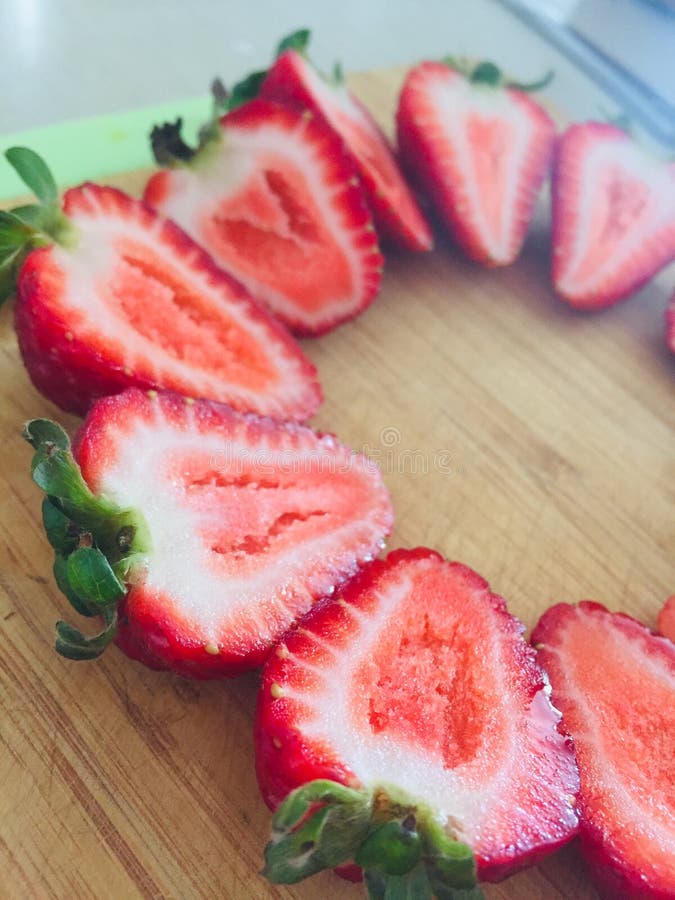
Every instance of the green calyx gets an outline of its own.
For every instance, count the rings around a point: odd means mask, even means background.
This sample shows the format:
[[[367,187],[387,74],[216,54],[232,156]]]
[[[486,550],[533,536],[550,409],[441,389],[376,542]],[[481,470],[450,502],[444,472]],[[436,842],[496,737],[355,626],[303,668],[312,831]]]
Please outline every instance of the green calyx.
[[[554,77],[554,71],[550,70],[540,79],[529,84],[508,79],[504,73],[492,62],[486,61],[475,63],[463,58],[447,57],[441,61],[447,66],[459,72],[473,84],[494,88],[509,88],[529,93],[544,89],[550,84]]]
[[[209,149],[222,140],[221,116],[258,97],[263,83],[268,73],[266,69],[252,72],[227,90],[219,78],[214,79],[210,88],[213,100],[212,115],[208,122],[200,129],[196,146],[190,146],[182,136],[183,121],[179,116],[174,123],[166,123],[153,127],[150,138],[153,155],[158,165],[165,167],[195,166],[207,158]],[[278,44],[274,56],[274,60],[288,50],[293,50],[308,58],[307,49],[312,35],[309,29],[299,29],[283,38]],[[340,86],[344,80],[341,64],[335,63],[332,77],[325,80]]]
[[[42,158],[32,150],[22,147],[12,147],[4,155],[29,189],[36,195],[38,203],[17,207],[9,211],[0,211],[0,304],[14,292],[17,275],[24,260],[30,251],[56,242],[69,248],[76,242],[76,230],[61,210],[57,187],[52,175]]]
[[[380,900],[432,900],[477,900],[484,895],[476,883],[476,867],[472,851],[468,846],[452,839],[437,821],[428,807],[414,801],[393,786],[380,787],[370,791],[352,789],[330,780],[316,780],[298,788],[285,799],[274,815],[271,840],[265,849],[264,875],[273,883],[295,883],[320,871],[353,861],[364,869],[364,878],[369,898]]]
[[[91,638],[61,620],[56,625],[56,650],[65,657],[77,660],[97,658],[115,637],[118,621],[117,606],[126,594],[126,585],[132,580],[134,571],[142,564],[149,547],[148,530],[141,514],[136,511],[121,508],[104,498],[95,496],[88,487],[72,454],[68,434],[57,424],[45,418],[27,422],[22,435],[35,449],[31,467],[33,480],[46,494],[42,507],[43,524],[49,541],[55,552],[54,575],[57,585],[80,616],[102,616],[104,628]]]

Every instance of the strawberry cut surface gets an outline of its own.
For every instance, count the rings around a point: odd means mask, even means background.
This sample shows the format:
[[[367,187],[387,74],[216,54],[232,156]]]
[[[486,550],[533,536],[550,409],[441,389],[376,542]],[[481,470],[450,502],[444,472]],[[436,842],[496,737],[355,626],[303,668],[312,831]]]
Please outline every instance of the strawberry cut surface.
[[[592,309],[608,306],[633,294],[675,257],[675,166],[653,158],[628,135],[615,126],[594,122],[573,125],[559,138],[553,174],[553,221],[552,228],[554,285],[559,295],[573,306]]]
[[[401,92],[397,114],[397,125],[399,148],[407,169],[429,197],[455,240],[471,258],[486,265],[507,265],[516,258],[523,244],[538,192],[547,173],[555,135],[553,122],[543,108],[523,93],[515,89],[473,84],[461,73],[442,63],[425,62],[410,71]]]
[[[73,453],[91,490],[124,508],[139,509],[147,524],[150,546],[144,565],[136,569],[121,608],[117,642],[130,655],[155,668],[167,668],[196,677],[231,675],[261,664],[276,639],[319,598],[329,593],[379,551],[393,521],[389,499],[376,466],[342,445],[331,435],[319,435],[306,427],[238,413],[225,406],[204,401],[189,402],[175,395],[131,390],[95,403],[78,436]]]
[[[310,110],[332,128],[340,137],[355,162],[378,227],[383,235],[401,246],[414,251],[426,251],[433,248],[433,235],[392,154],[386,139],[366,108],[341,84],[331,83],[320,75],[303,55],[294,50],[288,50],[281,54],[269,71],[261,89],[261,96],[282,102],[289,102]]]
[[[658,616],[658,631],[674,643],[675,643],[675,594],[667,599]]]
[[[229,402],[232,406],[287,418],[306,418],[316,410],[321,398],[315,370],[289,335],[249,297],[244,288],[215,266],[210,257],[176,226],[118,190],[87,184],[66,192],[62,208],[78,233],[74,248],[54,246],[30,252],[19,274],[16,328],[24,361],[37,388],[68,411],[84,413],[92,400],[132,385],[145,387],[162,386],[185,394]]]
[[[626,615],[611,613],[599,604],[585,601],[574,607],[562,603],[545,612],[532,635],[540,661],[550,675],[554,703],[562,710],[564,727],[574,739],[581,777],[580,808],[581,844],[603,897],[664,898],[675,896],[675,780],[672,773],[675,756],[675,646]]]
[[[665,315],[665,323],[666,343],[669,350],[675,354],[675,294],[673,294],[670,299]]]
[[[355,181],[355,172],[334,135],[310,117],[267,101],[253,100],[221,118],[222,136],[203,149],[191,166],[158,173],[150,179],[145,192],[146,201],[179,223],[279,318],[299,333],[318,334],[357,314],[371,302],[379,289],[382,260],[363,195]]]
[[[559,715],[550,704],[548,683],[522,636],[522,626],[506,610],[503,599],[491,593],[486,582],[467,567],[446,561],[432,550],[395,551],[385,561],[377,561],[350,583],[335,601],[316,607],[279,645],[264,670],[256,722],[257,773],[264,799],[273,808],[294,788],[313,779],[328,778],[356,788],[390,784],[428,805],[454,838],[468,844],[476,856],[479,879],[498,880],[546,855],[576,834],[575,802],[578,778],[571,745],[557,730]]]

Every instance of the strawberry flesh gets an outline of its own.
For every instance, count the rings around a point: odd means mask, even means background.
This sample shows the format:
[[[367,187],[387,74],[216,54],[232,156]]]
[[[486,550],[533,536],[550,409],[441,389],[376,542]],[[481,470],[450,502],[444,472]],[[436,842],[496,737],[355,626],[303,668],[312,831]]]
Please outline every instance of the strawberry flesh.
[[[666,343],[669,350],[673,353],[675,353],[675,294],[673,294],[671,298],[665,314]]]
[[[658,616],[657,625],[659,632],[670,640],[675,644],[675,594],[667,599]]]
[[[447,562],[431,550],[397,551],[363,571],[332,603],[317,607],[283,640],[265,668],[257,713],[257,771],[263,797],[274,808],[291,790],[308,781],[322,777],[365,788],[388,782],[430,806],[458,839],[473,848],[481,880],[498,880],[541,858],[571,838],[577,830],[574,803],[578,780],[572,747],[557,730],[559,716],[549,703],[547,681],[522,636],[523,626],[507,612],[504,601],[490,592],[486,581],[465,566]]]
[[[675,896],[675,782],[672,775],[675,756],[675,646],[626,615],[611,613],[598,603],[584,602],[575,607],[560,603],[544,613],[532,635],[541,662],[551,678],[554,702],[563,712],[563,726],[574,739],[581,778],[579,806],[581,845],[603,897],[664,898]]]
[[[548,171],[555,135],[554,124],[543,108],[517,89],[474,84],[462,74],[443,63],[425,62],[410,70],[401,92],[397,113],[398,144],[406,168],[434,205],[454,239],[469,257],[487,266],[506,265],[514,261],[521,249],[532,215],[538,192]]]
[[[40,391],[66,410],[83,414],[93,399],[133,386],[170,388],[184,394],[225,401],[238,408],[290,418],[306,418],[316,410],[321,397],[314,368],[287,333],[249,297],[243,287],[215,266],[211,258],[174,224],[163,219],[145,205],[112,188],[88,184],[66,192],[62,208],[79,233],[73,250],[56,245],[31,252],[19,273],[16,324],[20,348],[31,378]]]
[[[179,223],[279,318],[300,334],[320,334],[357,314],[371,302],[379,289],[382,260],[361,190],[354,184],[355,172],[334,135],[322,125],[298,112],[267,101],[253,100],[222,117],[222,136],[200,151],[191,166],[158,173],[150,179],[145,192],[146,201]]]
[[[333,84],[321,77],[306,58],[295,50],[288,50],[280,55],[269,71],[262,85],[261,96],[284,103],[291,103],[310,110],[339,135],[356,166],[379,230],[383,235],[402,247],[415,251],[427,251],[432,249],[433,239],[432,233],[398,167],[386,139],[366,108],[341,84]]]
[[[327,435],[320,435],[303,426],[237,413],[225,406],[204,401],[189,402],[173,394],[132,390],[97,402],[86,418],[73,450],[89,488],[121,506],[140,510],[147,522],[151,545],[145,569],[134,576],[120,612],[119,644],[128,654],[155,668],[166,668],[197,677],[218,677],[257,667],[266,657],[274,641],[302,614],[378,552],[392,522],[391,504],[376,466]]]
[[[675,164],[668,164],[653,158],[628,135],[615,126],[596,122],[573,125],[559,138],[553,171],[552,212],[553,278],[555,289],[563,299],[575,307],[591,309],[609,306],[633,294],[675,257]]]

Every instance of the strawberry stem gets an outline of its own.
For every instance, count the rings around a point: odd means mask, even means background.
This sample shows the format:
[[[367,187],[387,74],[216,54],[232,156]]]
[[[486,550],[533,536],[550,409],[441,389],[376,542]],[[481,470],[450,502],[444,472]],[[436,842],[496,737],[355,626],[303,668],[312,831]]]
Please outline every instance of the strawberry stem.
[[[69,248],[75,245],[78,232],[62,211],[59,204],[57,187],[52,175],[42,158],[29,148],[13,147],[6,151],[5,156],[27,187],[34,192],[39,202],[35,204],[19,206],[10,211],[0,211],[0,304],[14,292],[18,273],[26,257],[33,249],[50,245],[55,242]]]
[[[57,424],[45,418],[26,423],[23,436],[35,449],[31,467],[33,480],[46,494],[42,507],[43,523],[48,539],[55,552],[54,574],[57,585],[77,612],[86,617],[102,616],[105,628],[98,634],[90,638],[64,622],[57,622],[55,648],[60,654],[71,659],[93,659],[100,655],[114,638],[117,630],[117,607],[126,594],[126,584],[133,579],[133,573],[142,563],[150,545],[147,527],[139,512],[122,508],[90,491],[72,454],[68,434]]]
[[[317,780],[302,786],[289,794],[274,815],[271,840],[265,849],[265,867],[262,873],[273,883],[295,883],[322,870],[353,861],[364,869],[367,894],[373,898],[404,896],[430,900],[434,896],[441,898],[480,898],[483,894],[476,885],[476,869],[473,854],[469,847],[452,839],[437,821],[429,808],[412,800],[394,786],[380,787],[370,791],[353,789],[328,780]]]

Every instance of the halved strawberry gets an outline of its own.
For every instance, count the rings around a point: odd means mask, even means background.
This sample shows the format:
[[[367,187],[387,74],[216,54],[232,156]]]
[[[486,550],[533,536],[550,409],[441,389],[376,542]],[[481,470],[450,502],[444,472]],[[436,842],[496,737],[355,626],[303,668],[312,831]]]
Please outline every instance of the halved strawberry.
[[[575,307],[589,309],[607,307],[633,294],[675,257],[675,164],[658,160],[640,147],[636,141],[617,126],[598,122],[571,125],[559,139],[554,163],[552,187],[552,268],[554,287],[561,297]]]
[[[133,386],[162,386],[185,394],[224,401],[238,408],[301,420],[313,414],[322,399],[315,369],[287,332],[250,298],[243,287],[215,265],[210,257],[173,223],[165,220],[146,205],[112,188],[87,183],[66,192],[60,209],[55,184],[42,160],[29,150],[16,147],[6,155],[43,203],[0,214],[0,274],[6,274],[5,292],[10,294],[17,281],[16,329],[23,359],[33,382],[40,391],[64,409],[83,414],[93,399]]]
[[[379,289],[383,262],[369,213],[352,165],[334,134],[310,115],[265,100],[252,100],[226,114],[187,161],[183,150],[176,167],[152,176],[143,195],[147,202],[179,223],[281,320],[299,334],[321,334],[359,313],[373,300]],[[169,125],[153,133],[158,160],[167,160],[167,145],[176,147],[177,140]]]
[[[675,594],[667,599],[658,616],[657,625],[659,632],[669,639],[675,644]]]
[[[339,135],[357,167],[376,225],[383,235],[402,247],[415,251],[430,251],[433,246],[433,234],[396,162],[386,138],[364,105],[346,88],[339,65],[332,79],[319,74],[306,56],[309,32],[298,32],[301,40],[290,43],[292,48],[283,51],[269,70],[260,88],[262,97],[296,104],[311,111]]]
[[[675,292],[671,297],[671,298],[665,314],[666,338],[666,342],[668,347],[671,352],[675,353]]]
[[[391,505],[377,466],[328,435],[321,435],[304,426],[235,412],[226,406],[206,401],[191,401],[174,394],[132,389],[95,403],[80,430],[71,455],[66,434],[47,419],[29,423],[24,436],[36,447],[32,477],[47,495],[43,508],[45,527],[56,552],[55,576],[62,590],[80,613],[105,615],[106,629],[98,638],[88,638],[59,622],[57,649],[75,659],[96,657],[114,637],[126,653],[152,667],[203,678],[233,675],[260,665],[283,632],[319,598],[327,595],[379,551],[392,523]]]
[[[447,852],[467,864],[457,884],[449,861],[439,864],[441,840],[463,842],[474,855],[479,879],[496,881],[552,852],[576,834],[577,820],[574,808],[578,779],[572,746],[558,731],[559,714],[549,703],[549,684],[522,635],[523,628],[479,575],[461,564],[448,562],[430,549],[398,550],[362,572],[336,599],[316,607],[277,647],[264,669],[256,718],[256,767],[263,798],[276,812],[272,841],[266,852],[268,875],[274,881],[294,881],[322,867],[340,865],[351,859],[370,870],[367,881],[387,873],[424,881],[424,873],[440,898],[452,887],[469,887],[475,875],[467,860],[467,848]],[[326,789],[324,779],[347,786],[362,797],[344,801],[356,817],[355,827],[338,829],[344,798],[336,786]],[[420,888],[401,896],[428,897]],[[382,825],[389,830],[374,839]],[[406,856],[409,843],[418,849]],[[319,816],[329,816],[325,829]],[[448,882],[440,875],[448,868]]]
[[[555,125],[542,107],[524,93],[545,86],[550,77],[529,86],[507,81],[492,63],[480,63],[471,70],[451,60],[446,62],[423,62],[409,72],[400,95],[397,116],[399,150],[410,176],[417,181],[435,206],[454,239],[471,258],[487,266],[508,265],[518,256],[528,229],[539,190],[548,171],[555,138]]]
[[[540,661],[550,676],[555,704],[563,712],[563,726],[574,739],[581,778],[579,802],[581,846],[604,898],[671,898],[675,896],[675,782],[672,775],[675,756],[675,646],[626,615],[611,613],[602,605],[586,601],[575,607],[561,603],[546,611],[532,635]]]

